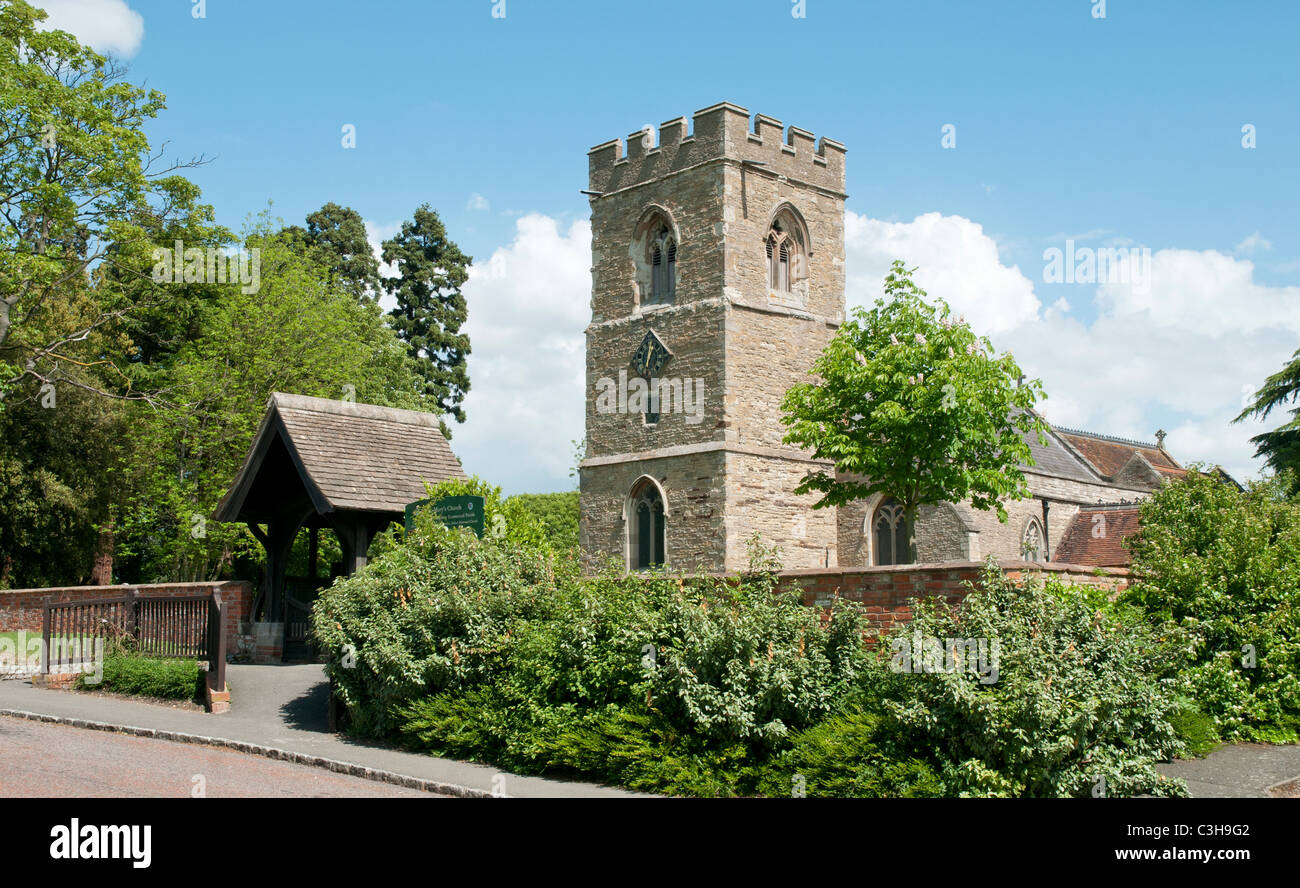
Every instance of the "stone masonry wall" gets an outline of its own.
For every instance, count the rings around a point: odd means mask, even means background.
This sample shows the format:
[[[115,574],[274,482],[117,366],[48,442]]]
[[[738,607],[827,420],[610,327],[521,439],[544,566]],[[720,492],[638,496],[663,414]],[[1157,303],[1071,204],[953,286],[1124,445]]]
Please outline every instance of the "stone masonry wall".
[[[670,569],[688,572],[720,564],[725,560],[727,539],[723,528],[725,456],[720,449],[665,458],[637,460],[585,466],[581,473],[579,540],[584,568],[589,572],[599,570],[611,557],[626,565],[628,527],[624,510],[634,484],[643,476],[649,476],[658,483],[665,497],[666,559]]]
[[[1029,519],[1042,520],[1042,501],[1049,499],[1048,540],[1050,557],[1054,557],[1056,548],[1081,506],[1098,502],[1137,501],[1150,497],[1149,491],[1120,487],[1104,483],[1087,483],[1026,472],[1031,498],[1006,502],[1007,522],[999,522],[996,512],[976,510],[968,502],[920,509],[917,518],[918,557],[923,562],[943,562],[961,559],[977,560],[988,557],[1011,560],[1022,558],[1021,543]],[[873,514],[877,500],[856,502],[840,508],[839,541],[840,565],[846,567],[871,566],[871,541],[863,531],[868,515]]]
[[[837,564],[837,526],[835,508],[815,510],[811,507],[821,494],[795,495],[793,490],[814,463],[784,457],[732,452],[727,455],[725,516],[727,549],[723,570],[740,570],[748,566],[747,541],[757,532],[765,545],[780,547],[783,564],[788,568],[823,568]]]
[[[783,548],[790,564],[810,567],[836,563],[837,530],[833,509],[814,514],[808,507],[816,497],[795,497],[792,490],[811,466],[802,453],[781,443],[780,401],[789,385],[801,380],[844,315],[843,219],[844,147],[760,115],[751,129],[748,111],[723,103],[696,113],[689,131],[685,117],[664,124],[648,137],[640,132],[599,145],[589,155],[593,236],[591,323],[587,330],[587,456],[581,467],[581,544],[588,569],[610,557],[627,558],[627,530],[623,513],[632,486],[643,473],[659,480],[668,501],[667,556],[671,568],[733,569],[744,565],[746,538],[756,531]],[[662,410],[659,424],[647,425],[641,415],[596,409],[600,381],[631,378],[630,360],[648,330],[653,330],[672,354],[660,372],[660,378],[703,380],[703,420],[679,410]],[[801,302],[768,291],[764,237],[775,213],[787,205],[804,222],[809,247],[807,288]],[[645,305],[641,237],[650,218],[663,218],[677,238],[675,295],[672,305]]]

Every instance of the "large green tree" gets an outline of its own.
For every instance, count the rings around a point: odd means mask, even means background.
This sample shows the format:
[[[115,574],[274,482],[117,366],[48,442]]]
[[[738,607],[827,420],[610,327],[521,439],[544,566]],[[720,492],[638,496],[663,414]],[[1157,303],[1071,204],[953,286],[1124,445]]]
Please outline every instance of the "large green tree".
[[[1240,422],[1252,417],[1262,420],[1267,418],[1273,410],[1288,404],[1295,405],[1290,408],[1291,419],[1276,429],[1255,436],[1250,440],[1256,447],[1256,456],[1263,457],[1270,468],[1279,473],[1290,470],[1292,474],[1292,491],[1300,490],[1300,349],[1298,349],[1288,364],[1265,380],[1263,387],[1256,392],[1252,401],[1233,421]]]
[[[106,399],[82,388],[68,388],[51,399],[47,396],[14,393],[0,419],[0,588],[77,584],[106,579],[93,574],[115,487],[115,470],[124,439],[124,412],[122,402]]]
[[[460,331],[467,318],[467,304],[462,291],[471,261],[448,236],[446,228],[435,211],[426,204],[417,209],[412,221],[405,222],[397,236],[383,242],[383,262],[395,264],[397,275],[384,281],[384,286],[397,303],[390,313],[390,323],[418,363],[423,381],[423,395],[432,401],[438,412],[451,415],[460,423],[465,417],[461,404],[470,386],[465,357],[470,353],[469,337]]]
[[[184,229],[190,233],[211,210],[197,205],[198,189],[175,171],[198,162],[169,165],[151,148],[143,128],[163,109],[163,95],[125,82],[122,68],[61,31],[42,30],[45,13],[20,0],[0,4],[0,443],[0,585],[71,583],[103,579],[111,550],[112,516],[120,460],[129,447],[125,432],[128,402],[161,396],[138,371],[148,361],[147,345],[175,339],[187,310],[177,310],[177,300],[189,289],[161,285],[150,278],[152,247]]]
[[[382,287],[378,263],[367,237],[363,218],[355,209],[330,202],[306,217],[306,226],[287,226],[274,235],[289,244],[293,249],[312,253],[314,259],[327,269],[329,283],[348,292],[358,300],[378,300]]]
[[[885,296],[869,311],[859,306],[816,360],[810,372],[816,380],[791,387],[783,402],[786,442],[803,446],[814,459],[834,462],[833,470],[814,470],[796,487],[796,493],[819,492],[823,495],[814,508],[842,505],[880,493],[900,500],[910,535],[918,506],[969,500],[976,508],[996,510],[1000,520],[1007,520],[1003,500],[1024,498],[1029,493],[1021,466],[1033,463],[1026,435],[1036,433],[1045,444],[1046,425],[1032,410],[1043,393],[1039,380],[1025,380],[1011,354],[997,355],[988,339],[977,337],[963,320],[954,320],[944,300],[928,301],[927,294],[913,283],[910,270],[896,260],[884,283]]]
[[[385,322],[377,303],[357,300],[313,251],[300,249],[264,228],[248,237],[246,248],[260,250],[261,286],[253,293],[235,284],[222,287],[220,299],[205,314],[201,330],[181,346],[159,379],[169,398],[155,410],[139,413],[132,433],[135,448],[129,501],[123,504],[121,519],[122,551],[141,580],[205,579],[222,574],[249,540],[242,526],[209,524],[208,518],[236,475],[272,392],[278,391],[418,409],[421,380],[405,348]]]
[[[38,29],[46,14],[21,0],[0,3],[0,401],[20,383],[79,388],[114,397],[144,397],[148,394],[100,386],[95,376],[77,372],[75,367],[115,365],[113,356],[99,354],[94,342],[143,305],[164,303],[172,294],[164,287],[153,287],[146,293],[96,288],[71,301],[67,294],[85,287],[91,268],[152,248],[141,218],[165,218],[189,211],[197,191],[174,171],[198,162],[160,166],[143,129],[165,106],[162,94],[125,83],[120,65],[81,45],[68,33]]]
[[[363,219],[356,210],[330,202],[306,217],[308,243],[321,251],[321,258],[327,264],[331,282],[358,299],[378,300],[381,285],[378,262],[367,238]]]

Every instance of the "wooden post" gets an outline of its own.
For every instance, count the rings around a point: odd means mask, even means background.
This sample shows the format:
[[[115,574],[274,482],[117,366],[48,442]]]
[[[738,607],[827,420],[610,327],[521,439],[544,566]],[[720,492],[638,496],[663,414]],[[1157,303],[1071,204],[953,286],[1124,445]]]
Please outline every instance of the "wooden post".
[[[226,648],[224,606],[219,593],[214,590],[208,613],[208,633],[207,648],[208,666],[207,681],[209,689],[215,692],[224,692],[226,683],[225,675],[226,667]]]
[[[52,609],[48,600],[44,603],[43,611],[41,666],[41,673],[48,674],[50,670],[50,650],[52,631],[51,621],[52,617]]]

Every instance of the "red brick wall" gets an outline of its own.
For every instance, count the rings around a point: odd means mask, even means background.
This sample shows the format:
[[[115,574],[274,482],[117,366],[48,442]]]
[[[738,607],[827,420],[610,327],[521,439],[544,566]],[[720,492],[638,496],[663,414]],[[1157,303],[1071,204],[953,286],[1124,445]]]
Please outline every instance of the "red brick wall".
[[[782,588],[798,588],[806,605],[828,607],[836,595],[864,605],[869,624],[879,632],[910,620],[911,612],[907,601],[912,598],[942,597],[951,603],[960,602],[967,592],[966,583],[977,583],[984,569],[984,562],[953,562],[938,564],[782,571],[779,575]],[[1097,585],[1116,591],[1127,588],[1130,573],[1124,568],[1109,568],[1099,577],[1094,567],[1066,564],[1032,564],[1020,561],[1005,561],[998,565],[1010,579],[1020,579],[1033,575],[1054,576],[1064,582]]]
[[[25,630],[39,635],[42,630],[43,605],[48,602],[71,602],[122,597],[134,589],[142,598],[177,597],[207,594],[214,590],[219,591],[226,608],[226,627],[228,642],[232,646],[243,625],[249,621],[252,602],[251,583],[222,581],[166,584],[61,587],[34,589],[0,590],[0,631]]]

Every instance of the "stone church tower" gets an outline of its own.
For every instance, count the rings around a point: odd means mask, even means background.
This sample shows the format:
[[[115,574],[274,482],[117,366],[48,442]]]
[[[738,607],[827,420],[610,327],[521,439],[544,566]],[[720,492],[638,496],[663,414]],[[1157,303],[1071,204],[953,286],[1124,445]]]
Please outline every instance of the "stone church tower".
[[[781,549],[786,568],[837,566],[837,509],[810,510],[817,495],[797,496],[791,491],[813,465],[803,451],[781,442],[780,402],[789,386],[804,379],[813,361],[844,318],[844,146],[765,117],[724,102],[650,130],[599,145],[589,152],[593,240],[591,322],[586,332],[586,457],[581,465],[581,545],[588,570],[612,559],[633,570],[663,564],[673,571],[735,570],[747,564],[746,540],[755,533]]]

